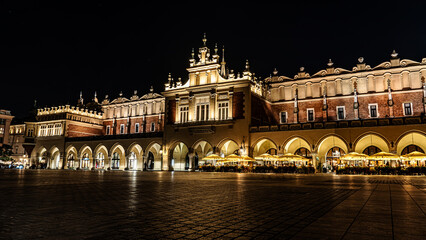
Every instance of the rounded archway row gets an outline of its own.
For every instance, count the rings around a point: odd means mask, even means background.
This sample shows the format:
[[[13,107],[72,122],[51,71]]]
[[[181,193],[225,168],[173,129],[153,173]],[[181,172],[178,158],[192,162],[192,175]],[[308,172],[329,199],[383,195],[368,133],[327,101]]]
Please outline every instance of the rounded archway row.
[[[53,146],[49,150],[42,146],[39,148],[35,157],[35,163],[39,168],[60,169],[97,169],[120,170],[162,170],[161,158],[162,160],[161,144],[152,141],[144,151],[140,145],[136,143],[131,144],[126,150],[120,143],[116,143],[108,149],[104,144],[100,144],[93,148],[88,145],[83,145],[77,149],[74,145],[69,145],[62,153],[57,146]]]
[[[311,141],[301,136],[293,136],[284,141],[284,143],[280,145],[276,144],[272,139],[266,137],[262,137],[254,141],[251,148],[253,157],[259,156],[264,153],[277,154],[291,153],[303,156],[307,158],[312,158],[313,162],[319,161],[320,162],[333,161],[334,158],[338,158],[342,155],[350,152],[351,151],[362,153],[369,155],[382,151],[387,152],[393,152],[401,155],[414,151],[426,152],[426,134],[418,131],[410,131],[412,132],[407,132],[398,137],[395,142],[391,142],[381,135],[377,133],[373,132],[364,133],[355,140],[353,145],[349,143],[341,136],[333,134],[326,135],[316,141]]]
[[[231,139],[225,139],[221,141],[215,146],[214,146],[206,140],[200,139],[193,144],[189,145],[181,141],[177,141],[171,144],[169,150],[169,162],[169,169],[176,171],[183,171],[196,169],[199,165],[203,165],[205,162],[203,158],[210,155],[214,153],[223,157],[235,153],[239,153],[241,146],[238,145],[237,142]]]

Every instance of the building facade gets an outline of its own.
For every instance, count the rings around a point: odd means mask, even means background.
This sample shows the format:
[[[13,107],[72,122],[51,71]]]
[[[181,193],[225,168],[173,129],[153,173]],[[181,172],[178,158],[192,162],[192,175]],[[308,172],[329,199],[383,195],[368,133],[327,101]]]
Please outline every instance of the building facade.
[[[325,69],[311,75],[301,68],[298,74],[292,77],[279,75],[276,69],[270,77],[260,80],[251,72],[248,60],[241,74],[227,68],[223,49],[220,57],[217,44],[212,51],[208,46],[206,36],[196,55],[193,49],[189,62],[187,81],[175,80],[170,73],[164,91],[159,95],[152,90],[140,98],[135,90],[133,97],[127,98],[121,96],[111,101],[107,97],[99,104],[95,96],[94,102],[101,107],[102,113],[69,106],[64,106],[39,110],[36,124],[36,145],[31,158],[34,163],[45,163],[48,168],[117,169],[142,170],[173,170],[178,171],[193,170],[204,163],[202,159],[213,152],[224,156],[232,153],[255,157],[267,152],[273,154],[295,153],[311,159],[310,164],[316,167],[322,164],[332,165],[342,155],[354,151],[370,155],[382,151],[402,154],[414,151],[426,152],[426,120],[425,116],[426,100],[426,58],[419,62],[399,58],[396,52],[391,53],[390,60],[373,67],[367,65],[362,57],[351,70],[335,67],[331,59]],[[79,104],[84,103],[80,96]]]

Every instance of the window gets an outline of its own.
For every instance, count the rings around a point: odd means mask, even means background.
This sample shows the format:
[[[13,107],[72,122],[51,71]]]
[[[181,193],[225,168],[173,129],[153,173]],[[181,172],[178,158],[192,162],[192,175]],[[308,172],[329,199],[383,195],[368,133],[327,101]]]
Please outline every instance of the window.
[[[4,128],[0,128],[0,134],[4,134]]]
[[[412,107],[412,103],[403,103],[404,113],[404,115],[411,115],[413,114]]]
[[[54,127],[54,135],[57,136],[61,135],[62,133],[62,124],[60,123],[56,123]]]
[[[343,106],[338,106],[337,109],[337,118],[338,120],[342,120],[345,119],[345,107]]]
[[[28,129],[28,137],[33,137],[34,135],[34,129],[30,128],[32,129]]]
[[[229,107],[228,109],[229,103],[227,102],[223,102],[218,104],[218,108],[219,120],[226,120],[228,119],[228,115]]]
[[[105,158],[103,153],[99,152],[96,159],[95,168],[104,168],[104,160]]]
[[[287,112],[280,112],[280,122],[281,124],[286,123],[287,123]]]
[[[124,124],[121,124],[120,127],[120,134],[124,134]]]
[[[369,113],[371,118],[375,118],[378,117],[378,109],[377,104],[369,104],[368,106],[369,110]]]
[[[135,126],[135,133],[139,133],[139,123],[136,123]]]
[[[151,124],[151,132],[154,132],[155,130],[155,124],[153,121]]]
[[[106,128],[106,135],[110,135],[110,127],[109,124]]]
[[[198,121],[205,121],[209,120],[209,105],[210,97],[197,97],[196,100],[195,119]]]
[[[314,109],[312,108],[308,109],[307,110],[307,120],[310,121],[314,121]]]
[[[188,113],[189,107],[187,106],[184,106],[180,107],[180,122],[183,123],[188,122]]]
[[[208,120],[209,110],[209,104],[198,104],[196,110],[196,117],[197,121],[204,121]]]

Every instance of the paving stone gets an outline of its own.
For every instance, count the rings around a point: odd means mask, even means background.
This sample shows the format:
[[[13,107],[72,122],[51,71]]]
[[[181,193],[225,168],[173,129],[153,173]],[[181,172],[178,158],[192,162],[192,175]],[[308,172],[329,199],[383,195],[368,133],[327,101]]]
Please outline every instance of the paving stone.
[[[426,179],[422,177],[384,176],[352,176],[318,175],[211,173],[189,172],[153,172],[99,171],[27,170],[23,171],[0,170],[0,223],[0,238],[9,239],[191,239],[360,239],[422,239],[426,234],[424,224],[426,220]]]

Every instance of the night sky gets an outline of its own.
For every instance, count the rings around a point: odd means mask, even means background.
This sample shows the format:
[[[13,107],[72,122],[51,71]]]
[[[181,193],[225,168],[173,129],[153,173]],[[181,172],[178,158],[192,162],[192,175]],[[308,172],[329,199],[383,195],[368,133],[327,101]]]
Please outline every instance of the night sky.
[[[127,98],[137,89],[139,97],[148,92],[152,84],[156,92],[163,92],[169,71],[176,78],[187,79],[188,60],[192,49],[201,47],[203,33],[207,34],[207,44],[213,51],[214,43],[225,46],[225,55],[229,68],[239,72],[243,71],[246,59],[250,60],[251,70],[263,78],[268,77],[275,67],[281,75],[293,77],[302,65],[311,75],[324,68],[330,57],[336,66],[351,70],[360,56],[364,57],[366,63],[372,67],[390,59],[390,54],[394,48],[400,57],[419,61],[426,56],[426,3],[401,1],[397,5],[389,1],[380,3],[345,1],[332,1],[328,3],[312,3],[306,1],[290,4],[257,5],[247,4],[236,6],[213,2],[208,5],[168,5],[163,0],[153,4],[118,1],[111,3],[93,2],[84,4],[56,2],[4,1],[0,6],[0,109],[8,109],[18,117],[25,117],[36,99],[40,107],[48,107],[66,104],[76,105],[81,90],[85,101],[91,100],[96,90],[100,101],[108,94],[110,99],[116,98],[121,90]]]

